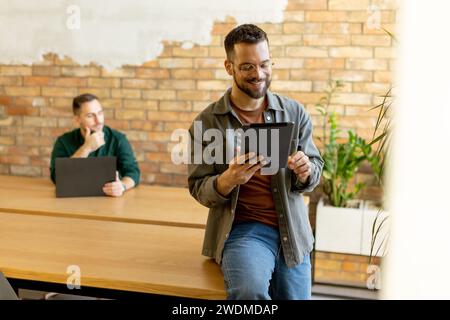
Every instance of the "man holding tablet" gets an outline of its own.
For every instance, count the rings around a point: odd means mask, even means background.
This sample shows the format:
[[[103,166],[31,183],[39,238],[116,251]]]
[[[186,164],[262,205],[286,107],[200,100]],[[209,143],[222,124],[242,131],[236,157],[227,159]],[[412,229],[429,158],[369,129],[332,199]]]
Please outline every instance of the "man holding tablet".
[[[226,59],[224,65],[228,74],[233,77],[233,84],[221,99],[209,106],[197,116],[190,129],[191,143],[191,155],[196,152],[194,147],[199,139],[195,132],[211,129],[219,130],[227,138],[226,130],[236,130],[250,123],[294,123],[293,138],[290,142],[291,150],[286,169],[281,163],[278,171],[271,175],[261,174],[261,168],[267,164],[262,156],[251,152],[241,155],[239,146],[238,153],[229,163],[191,162],[188,167],[188,182],[191,195],[202,204],[210,208],[202,253],[215,259],[222,266],[228,299],[309,299],[311,295],[311,267],[309,255],[313,248],[313,236],[309,221],[307,209],[300,194],[311,191],[319,184],[323,162],[312,138],[312,125],[310,117],[302,105],[292,100],[269,91],[273,64],[270,55],[267,34],[256,25],[246,24],[235,28],[225,38]],[[225,137],[223,145],[231,143]],[[256,161],[245,161],[256,157]]]
[[[106,195],[116,197],[122,196],[126,190],[133,188],[139,183],[140,175],[140,171],[131,147],[125,135],[104,125],[104,116],[102,107],[97,97],[91,94],[83,94],[74,98],[72,106],[75,121],[80,127],[57,138],[51,156],[51,164],[50,168],[52,181],[55,182],[55,158],[76,158],[99,157],[112,156],[117,157],[117,172],[115,181],[107,183],[103,186],[103,191]]]

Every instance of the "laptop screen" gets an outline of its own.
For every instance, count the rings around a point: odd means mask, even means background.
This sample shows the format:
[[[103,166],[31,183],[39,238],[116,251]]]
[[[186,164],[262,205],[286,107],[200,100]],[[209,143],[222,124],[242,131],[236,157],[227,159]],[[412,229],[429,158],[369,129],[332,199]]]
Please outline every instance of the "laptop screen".
[[[105,183],[114,181],[116,177],[117,157],[94,157],[90,158],[56,158],[55,163],[56,189],[56,197],[75,197],[98,196],[105,196],[105,195],[102,189]]]

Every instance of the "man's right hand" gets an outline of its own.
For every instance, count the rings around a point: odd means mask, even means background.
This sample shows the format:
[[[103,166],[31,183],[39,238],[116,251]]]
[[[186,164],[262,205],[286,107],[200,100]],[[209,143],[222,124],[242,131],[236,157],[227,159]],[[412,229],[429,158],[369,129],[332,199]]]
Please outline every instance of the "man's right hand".
[[[88,127],[86,128],[85,129],[85,137],[84,148],[90,153],[95,151],[105,144],[104,136],[104,132],[102,131],[95,132],[91,133],[91,131]]]
[[[262,155],[261,155],[256,158],[254,151],[246,154],[238,156],[232,159],[227,170],[222,173],[217,179],[217,190],[221,195],[226,196],[238,185],[244,184],[248,182],[253,175],[259,170],[267,163]]]

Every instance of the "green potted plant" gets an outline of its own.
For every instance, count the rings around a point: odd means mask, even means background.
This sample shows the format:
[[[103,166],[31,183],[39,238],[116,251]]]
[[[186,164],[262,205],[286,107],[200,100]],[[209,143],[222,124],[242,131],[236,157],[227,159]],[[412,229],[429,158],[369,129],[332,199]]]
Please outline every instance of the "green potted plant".
[[[336,111],[330,110],[331,98],[342,85],[340,81],[329,82],[326,94],[315,107],[323,117],[323,136],[318,138],[322,143],[321,154],[324,160],[324,166],[322,178],[322,189],[325,196],[318,203],[316,219],[316,250],[355,254],[361,254],[362,248],[363,212],[363,201],[356,198],[363,187],[363,183],[352,184],[355,174],[363,163],[367,161],[379,171],[378,167],[379,159],[373,151],[371,143],[367,142],[352,130],[347,130],[347,139],[342,138],[342,131],[339,127]]]
[[[378,109],[378,115],[376,124],[370,144],[377,147],[374,156],[374,161],[377,165],[373,166],[375,175],[382,190],[384,189],[384,175],[390,147],[392,128],[392,124],[390,116],[390,111],[393,103],[392,86],[382,97],[382,102],[370,110]],[[366,205],[365,211],[367,218],[366,229],[370,229],[370,238],[364,240],[364,251],[369,253],[369,263],[370,265],[374,256],[384,256],[387,251],[387,245],[389,237],[389,213],[384,209],[382,205],[378,205],[368,202]]]
[[[322,153],[324,161],[323,178],[323,190],[330,204],[335,207],[346,207],[350,204],[348,202],[356,197],[364,185],[363,183],[357,183],[353,188],[350,183],[358,169],[365,160],[372,160],[372,148],[368,143],[351,130],[347,131],[348,139],[344,142],[337,142],[337,136],[341,131],[338,127],[337,117],[336,113],[332,112],[328,115],[328,119],[330,126],[330,133],[329,138]]]

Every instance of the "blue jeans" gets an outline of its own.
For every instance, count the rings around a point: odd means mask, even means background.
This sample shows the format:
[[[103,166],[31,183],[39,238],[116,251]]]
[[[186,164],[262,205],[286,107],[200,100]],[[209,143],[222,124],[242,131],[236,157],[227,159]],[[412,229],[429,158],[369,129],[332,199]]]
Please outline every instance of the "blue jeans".
[[[284,259],[278,230],[260,223],[249,222],[234,225],[226,242],[224,248],[221,267],[224,277],[227,294],[227,299],[234,300],[284,300],[311,300],[311,267],[309,254],[305,255],[303,263],[288,269]]]

